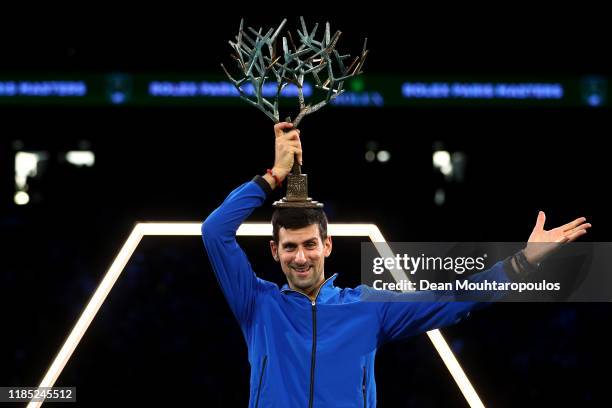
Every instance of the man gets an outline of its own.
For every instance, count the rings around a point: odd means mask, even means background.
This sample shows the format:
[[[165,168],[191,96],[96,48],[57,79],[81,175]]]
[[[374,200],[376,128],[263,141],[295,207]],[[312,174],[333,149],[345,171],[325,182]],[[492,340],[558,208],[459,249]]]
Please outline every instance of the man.
[[[422,333],[456,323],[479,305],[475,302],[436,302],[436,292],[405,293],[400,296],[418,296],[423,302],[364,302],[361,295],[370,289],[364,286],[342,289],[334,286],[335,275],[324,279],[324,261],[332,252],[332,239],[327,233],[327,219],[320,209],[277,209],[272,216],[273,238],[270,242],[271,254],[280,265],[288,281],[280,290],[276,284],[257,278],[245,254],[236,242],[236,231],[243,222],[289,174],[295,157],[302,163],[302,153],[298,129],[293,131],[291,123],[280,123],[275,126],[275,163],[272,171],[238,187],[204,222],[202,228],[203,240],[215,273],[231,309],[239,323],[246,341],[251,368],[250,387],[250,407],[374,407],[376,403],[374,360],[377,348],[386,342]],[[473,275],[468,279],[507,282],[520,279],[556,248],[556,244],[547,247],[529,245],[517,255],[495,265],[489,270]],[[583,217],[549,232],[544,230],[544,214],[540,213],[529,242],[565,243],[583,235],[590,226]]]

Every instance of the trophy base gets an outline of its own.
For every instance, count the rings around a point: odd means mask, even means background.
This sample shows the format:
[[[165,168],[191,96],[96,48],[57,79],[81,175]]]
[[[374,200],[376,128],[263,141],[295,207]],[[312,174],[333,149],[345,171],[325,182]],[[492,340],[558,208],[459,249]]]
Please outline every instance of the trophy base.
[[[280,200],[273,203],[273,207],[280,208],[323,208],[324,204],[312,200],[312,198],[308,197],[308,182],[306,174],[301,174],[299,166],[294,164],[294,168],[291,173],[287,176],[287,192],[285,197]]]
[[[273,207],[280,208],[323,208],[324,204],[313,200],[309,197],[304,200],[296,201],[288,200],[286,196],[284,198],[273,203]]]

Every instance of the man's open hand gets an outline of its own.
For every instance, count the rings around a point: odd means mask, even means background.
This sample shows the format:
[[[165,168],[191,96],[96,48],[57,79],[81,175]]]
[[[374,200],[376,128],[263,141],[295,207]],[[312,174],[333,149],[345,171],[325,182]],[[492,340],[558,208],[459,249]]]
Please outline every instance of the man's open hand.
[[[528,240],[528,244],[524,250],[525,255],[527,259],[531,264],[536,265],[560,248],[564,244],[573,241],[587,232],[587,229],[591,227],[591,223],[586,223],[586,218],[582,217],[564,225],[550,230],[544,230],[544,226],[546,217],[544,212],[540,211],[537,218],[536,224]]]

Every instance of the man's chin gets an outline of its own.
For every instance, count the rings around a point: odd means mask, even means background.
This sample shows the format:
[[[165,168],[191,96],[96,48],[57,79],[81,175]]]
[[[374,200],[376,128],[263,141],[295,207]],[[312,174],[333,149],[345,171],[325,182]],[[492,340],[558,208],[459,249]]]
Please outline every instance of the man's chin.
[[[306,288],[311,286],[314,279],[313,278],[312,274],[308,274],[304,276],[294,275],[294,276],[293,280],[296,285],[297,286],[302,287],[306,287]]]
[[[293,282],[294,286],[302,290],[308,289],[311,288],[314,283],[314,278],[312,273],[308,273],[308,274],[302,276],[295,274],[293,276]]]

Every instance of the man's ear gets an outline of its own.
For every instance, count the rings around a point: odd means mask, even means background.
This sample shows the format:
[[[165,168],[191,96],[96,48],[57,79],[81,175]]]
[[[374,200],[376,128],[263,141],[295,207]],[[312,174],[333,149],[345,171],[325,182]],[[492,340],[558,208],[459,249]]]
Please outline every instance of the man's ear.
[[[278,247],[275,241],[274,240],[270,240],[270,247],[272,255],[275,261],[279,262],[278,251]]]
[[[324,243],[324,253],[325,257],[331,256],[330,255],[332,251],[332,240],[331,236],[328,235],[325,240]]]

